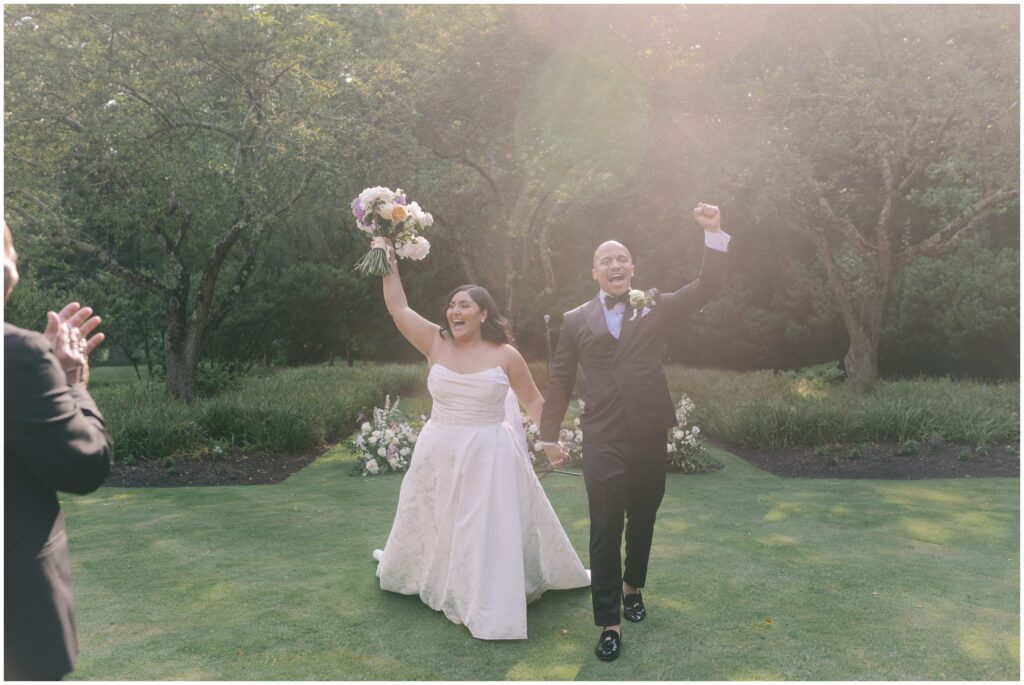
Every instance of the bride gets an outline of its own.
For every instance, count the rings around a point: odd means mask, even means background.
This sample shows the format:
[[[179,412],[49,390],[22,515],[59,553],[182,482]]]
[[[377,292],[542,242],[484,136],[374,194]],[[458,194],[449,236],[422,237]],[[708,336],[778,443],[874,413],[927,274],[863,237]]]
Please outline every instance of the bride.
[[[533,421],[538,423],[544,402],[520,353],[511,345],[506,325],[488,291],[476,285],[461,286],[448,295],[444,326],[433,324],[409,308],[390,241],[375,237],[370,247],[386,248],[392,272],[383,278],[383,291],[388,310],[403,336],[428,359],[428,388],[433,401],[431,416],[418,437],[408,471],[402,482],[396,515],[384,551],[374,550],[381,589],[404,594],[418,594],[427,605],[444,613],[453,623],[464,624],[475,638],[493,640],[527,638],[526,606],[547,590],[587,587],[590,579],[561,526],[533,470],[521,430],[517,397]]]

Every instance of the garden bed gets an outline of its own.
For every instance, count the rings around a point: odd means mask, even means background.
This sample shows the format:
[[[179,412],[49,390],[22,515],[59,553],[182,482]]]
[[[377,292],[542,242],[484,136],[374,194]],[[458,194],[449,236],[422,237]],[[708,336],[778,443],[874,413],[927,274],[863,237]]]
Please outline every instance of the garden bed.
[[[898,444],[871,444],[855,446],[833,446],[828,448],[792,447],[780,450],[751,450],[710,442],[775,475],[786,477],[813,478],[847,478],[909,480],[950,478],[1019,477],[1019,456],[1006,446],[989,446],[986,453],[979,453],[972,447],[948,443],[936,449],[926,447],[917,454],[901,454],[907,446]],[[179,487],[275,484],[284,480],[316,459],[324,450],[306,450],[283,453],[263,451],[238,451],[215,458],[210,457],[181,459],[171,462],[152,460],[129,465],[116,463],[104,486],[111,487]]]
[[[934,448],[926,446],[911,454],[905,444],[874,443],[858,445],[832,446],[826,448],[799,446],[776,450],[748,449],[713,443],[774,475],[799,478],[844,478],[910,480],[952,478],[1019,477],[1020,461],[1016,450],[1003,445],[991,445],[980,451],[971,446],[949,443]]]

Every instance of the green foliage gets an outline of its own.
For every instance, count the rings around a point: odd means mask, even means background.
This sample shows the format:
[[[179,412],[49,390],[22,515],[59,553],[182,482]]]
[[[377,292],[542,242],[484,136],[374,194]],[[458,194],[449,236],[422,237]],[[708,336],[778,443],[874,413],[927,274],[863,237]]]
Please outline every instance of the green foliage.
[[[901,287],[894,300],[881,348],[881,368],[893,375],[939,374],[955,368],[957,375],[986,378],[1012,378],[1019,374],[1020,289],[1020,254],[1017,248],[992,248],[990,236],[980,235],[943,259],[924,258],[909,267],[904,274]]]
[[[349,270],[367,246],[347,209],[349,199],[370,183],[405,187],[439,219],[430,258],[403,271],[412,307],[434,320],[439,297],[460,282],[487,286],[512,320],[520,347],[535,359],[544,355],[542,314],[558,315],[595,295],[588,268],[592,249],[605,238],[625,240],[637,263],[637,286],[668,290],[694,278],[703,246],[688,211],[698,200],[719,203],[734,241],[729,290],[705,312],[687,321],[670,341],[671,358],[688,364],[737,369],[794,369],[840,358],[849,345],[842,308],[812,241],[786,228],[792,221],[826,234],[856,313],[871,308],[874,265],[842,229],[848,221],[869,241],[876,235],[885,154],[933,159],[895,199],[891,249],[896,253],[934,233],[986,192],[1017,183],[1018,11],[1012,7],[597,6],[239,5],[8,5],[5,9],[5,178],[9,218],[26,265],[6,320],[39,329],[43,311],[73,299],[97,306],[110,341],[103,347],[116,361],[153,367],[164,354],[170,302],[184,301],[184,321],[199,310],[201,283],[212,283],[209,314],[195,317],[201,358],[273,365],[319,362],[336,358],[412,359],[379,302],[379,282],[355,279]],[[1019,205],[1011,201],[979,217],[976,235],[945,256],[912,261],[894,281],[880,341],[880,368],[887,378],[925,374],[1016,379],[1019,365]],[[311,171],[305,194],[280,214],[280,210]],[[231,246],[224,243],[239,219],[247,223]],[[117,263],[139,277],[127,284]]]
[[[792,445],[854,444],[861,442],[888,442],[923,441],[936,434],[946,441],[985,444],[1019,440],[1019,383],[989,383],[943,379],[896,380],[880,382],[872,394],[858,396],[843,385],[832,384],[812,391],[791,375],[766,372],[743,373],[679,368],[669,369],[670,386],[674,393],[686,393],[696,404],[693,421],[705,432],[733,444],[753,448],[781,448]]]
[[[903,441],[897,449],[895,454],[902,456],[917,456],[919,452],[918,441],[910,439]]]
[[[846,375],[840,367],[838,361],[831,361],[825,363],[800,369],[796,373],[796,377],[823,385],[842,383]]]
[[[316,449],[352,430],[359,412],[368,412],[388,392],[408,392],[422,382],[422,366],[363,366],[353,368],[314,366],[246,375],[239,387],[210,398],[198,399],[191,405],[168,399],[158,383],[137,382],[95,387],[93,394],[105,417],[115,445],[115,459],[129,463],[143,459],[174,457],[198,453],[214,442],[218,445],[268,450]]]

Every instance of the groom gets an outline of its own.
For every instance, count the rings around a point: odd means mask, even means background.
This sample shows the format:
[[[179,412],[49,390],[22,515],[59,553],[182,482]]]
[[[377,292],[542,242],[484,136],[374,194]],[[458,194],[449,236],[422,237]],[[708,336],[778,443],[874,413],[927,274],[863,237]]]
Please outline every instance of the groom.
[[[655,517],[664,493],[667,462],[667,430],[676,424],[675,412],[661,360],[661,349],[666,336],[681,319],[704,308],[722,289],[729,235],[721,231],[719,209],[702,203],[694,211],[694,218],[705,230],[705,250],[700,277],[675,292],[660,294],[656,290],[630,295],[634,267],[630,252],[617,241],[603,242],[594,253],[592,273],[601,290],[593,300],[565,314],[554,359],[539,432],[548,459],[557,468],[565,459],[557,437],[575,384],[577,364],[582,365],[587,386],[581,425],[583,436],[583,468],[590,509],[590,556],[595,624],[603,629],[595,651],[599,659],[610,661],[618,657],[621,645],[620,607],[629,621],[640,623],[647,614],[640,590],[645,584]],[[626,544],[625,570],[623,574],[620,553],[624,520]]]

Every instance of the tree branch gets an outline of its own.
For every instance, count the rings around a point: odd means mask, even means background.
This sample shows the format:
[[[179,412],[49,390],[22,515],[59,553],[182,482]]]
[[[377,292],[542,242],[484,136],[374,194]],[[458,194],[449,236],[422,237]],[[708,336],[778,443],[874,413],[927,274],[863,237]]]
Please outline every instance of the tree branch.
[[[1019,195],[1019,188],[1004,188],[981,199],[928,238],[902,251],[898,256],[899,265],[904,266],[923,256],[940,256],[950,251],[972,230],[977,227],[985,212],[1003,202]]]

